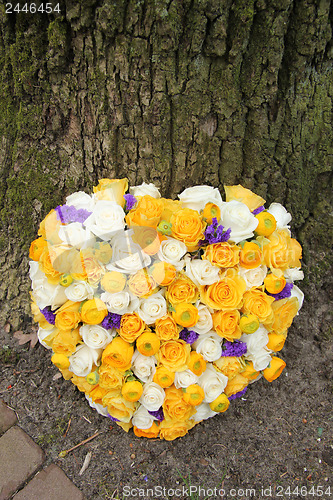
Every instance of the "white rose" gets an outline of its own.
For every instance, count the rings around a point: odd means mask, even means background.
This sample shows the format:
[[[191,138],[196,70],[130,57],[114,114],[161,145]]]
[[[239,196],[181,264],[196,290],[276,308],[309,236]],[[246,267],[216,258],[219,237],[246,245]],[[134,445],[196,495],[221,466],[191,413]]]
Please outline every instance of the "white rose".
[[[109,240],[115,232],[124,228],[125,226],[125,214],[121,206],[114,201],[101,200],[96,202],[95,206],[91,215],[86,220],[84,224],[90,231],[101,239],[105,241]]]
[[[144,182],[141,185],[130,187],[129,190],[132,195],[136,197],[148,195],[156,199],[161,197],[161,195],[159,191],[154,184],[150,183],[148,184]]]
[[[128,230],[114,236],[111,241],[111,244],[113,251],[111,262],[106,266],[108,270],[121,272],[127,274],[133,274],[149,265],[151,261],[151,257],[143,252],[140,246],[132,241],[133,230]]]
[[[213,329],[213,321],[212,316],[207,306],[203,304],[196,304],[199,313],[199,317],[198,321],[193,328],[192,326],[191,329],[192,330],[200,334],[204,334],[209,332],[209,331]]]
[[[191,260],[190,256],[185,256],[184,260],[186,264],[185,274],[198,286],[210,285],[218,281],[219,277],[219,268],[211,264],[212,263],[205,259],[197,259]]]
[[[95,240],[91,232],[87,229],[83,228],[82,224],[78,222],[74,222],[64,225],[60,226],[58,234],[60,239],[67,245],[70,245],[78,249],[90,247],[93,247]]]
[[[85,281],[78,281],[73,283],[65,288],[65,294],[68,299],[74,302],[81,302],[87,299],[92,299],[94,295],[94,289],[90,284]]]
[[[246,204],[233,200],[223,203],[221,214],[221,222],[225,229],[231,228],[230,239],[236,243],[236,244],[243,240],[254,236],[254,232],[259,222],[257,218],[252,214]]]
[[[240,341],[245,342],[247,346],[247,352],[246,356],[253,354],[260,350],[266,346],[269,340],[268,334],[268,330],[261,324],[258,329],[253,333],[249,335],[247,334],[243,334],[240,339]]]
[[[205,185],[201,185],[185,189],[182,193],[178,196],[184,208],[189,208],[195,210],[199,212],[204,209],[204,208],[207,203],[211,203],[215,204],[221,208],[223,203],[221,195],[218,189],[210,186]]]
[[[180,372],[176,372],[175,375],[174,384],[177,389],[182,388],[186,388],[193,384],[197,383],[199,378],[190,370],[188,368],[187,370]]]
[[[256,268],[252,269],[247,269],[243,267],[239,266],[238,270],[239,274],[244,280],[246,282],[247,290],[253,287],[257,287],[262,285],[267,274],[267,268],[265,265],[261,265]]]
[[[155,356],[145,356],[141,354],[137,349],[133,355],[131,362],[132,366],[131,368],[135,375],[137,377],[143,382],[148,383],[146,382],[151,382],[156,371],[157,360],[156,360]]]
[[[289,268],[284,271],[284,277],[285,277],[287,281],[292,282],[299,280],[303,280],[304,279],[304,275],[303,271],[299,268]]]
[[[52,310],[58,308],[66,302],[67,298],[65,294],[65,289],[60,285],[53,285],[49,283],[45,276],[44,279],[33,282],[33,295],[35,299],[36,304],[40,309],[44,309],[45,307],[50,306]]]
[[[92,370],[93,365],[98,365],[99,360],[101,356],[103,349],[92,349],[85,345],[79,345],[73,355],[69,357],[70,364],[69,371],[72,371],[76,376],[84,377],[88,375]]]
[[[270,351],[266,348],[261,348],[256,351],[256,352],[252,354],[246,355],[246,359],[247,359],[253,362],[253,366],[255,370],[260,371],[266,369],[269,364],[271,360],[271,354],[270,356],[271,351]]]
[[[291,291],[291,298],[295,296],[298,300],[299,308],[298,306],[298,311],[300,310],[303,304],[304,298],[304,294],[300,289],[300,288],[295,285],[294,285]],[[297,311],[297,315],[299,314]]]
[[[146,430],[144,429],[149,429],[152,425],[155,419],[148,411],[144,406],[140,406],[134,413],[132,419],[132,425],[137,427],[139,429]]]
[[[101,415],[107,417],[109,416],[109,413],[107,407],[104,407],[100,404],[93,402],[93,401],[86,393],[86,398],[89,403],[90,406],[94,409]]]
[[[138,298],[132,294],[128,292],[123,291],[121,292],[113,293],[105,292],[101,294],[101,300],[106,304],[108,311],[114,313],[122,315],[129,313],[133,313],[138,307],[140,302]]]
[[[147,325],[151,325],[155,323],[157,319],[161,318],[167,314],[167,306],[165,298],[159,292],[147,298],[140,300],[140,304],[136,312],[137,312],[140,317]]]
[[[153,382],[149,382],[144,385],[142,396],[140,397],[139,402],[149,411],[157,411],[162,405],[164,401],[165,397],[165,391],[157,384]]]
[[[39,266],[39,262],[33,261],[29,261],[29,275],[32,282],[38,280],[44,279],[45,278],[45,274],[41,271]]]
[[[216,413],[218,412],[214,412],[207,403],[201,403],[201,404],[195,407],[196,411],[196,413],[190,417],[190,420],[193,420],[197,422],[213,417],[218,414]]]
[[[39,342],[47,349],[51,349],[52,347],[45,342],[45,339],[50,336],[50,338],[54,337],[58,330],[56,328],[48,329],[44,329],[40,327],[38,330],[37,334]]]
[[[157,255],[160,260],[173,264],[177,271],[180,271],[184,266],[184,261],[181,261],[182,257],[186,254],[187,250],[186,245],[182,242],[168,236],[167,239],[161,242],[161,245]]]
[[[288,213],[286,209],[279,203],[275,203],[274,201],[269,207],[267,211],[271,214],[273,215],[276,220],[277,226],[277,228],[282,229],[289,229],[290,226],[288,225],[292,218],[290,213]]]
[[[221,373],[216,371],[212,365],[208,364],[205,371],[199,378],[198,382],[204,391],[205,395],[203,402],[206,403],[210,403],[216,399],[224,390],[228,382],[228,377]]]
[[[201,334],[197,340],[193,344],[193,346],[197,352],[202,355],[205,360],[211,362],[215,361],[221,357],[222,351],[221,343],[222,339],[214,332],[212,331],[205,334]]]
[[[76,192],[70,195],[66,198],[66,205],[70,206],[74,206],[77,209],[84,209],[89,211],[92,212],[95,204],[93,197],[84,192],[80,191],[81,192]]]
[[[85,344],[92,349],[100,349],[98,348],[104,349],[111,341],[116,334],[116,329],[111,330],[107,330],[101,326],[97,325],[92,325],[86,324],[81,326],[79,330],[81,336]]]

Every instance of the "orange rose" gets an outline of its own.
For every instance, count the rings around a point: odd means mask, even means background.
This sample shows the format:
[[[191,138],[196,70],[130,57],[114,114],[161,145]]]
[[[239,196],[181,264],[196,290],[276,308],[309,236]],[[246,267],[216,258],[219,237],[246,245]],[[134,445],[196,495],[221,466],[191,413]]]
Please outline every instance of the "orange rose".
[[[136,346],[138,350],[142,355],[149,356],[156,354],[159,349],[160,345],[160,340],[156,334],[148,330],[147,330],[139,336],[136,342]]]
[[[132,238],[135,244],[136,242],[146,254],[151,255],[155,255],[159,250],[162,236],[157,232],[155,228],[151,227],[141,227],[133,226],[134,233]]]
[[[199,291],[196,285],[186,275],[181,273],[169,286],[166,293],[166,299],[173,304],[188,303],[192,303],[196,302],[199,296]]]
[[[58,329],[62,331],[66,331],[71,330],[77,328],[78,325],[81,319],[80,312],[79,314],[80,302],[73,302],[68,300],[57,310],[56,314],[55,325]]]
[[[215,218],[220,221],[221,216],[221,212],[219,207],[215,204],[211,203],[207,203],[204,208],[203,212],[202,213],[202,217],[208,224],[212,224],[212,219]]]
[[[268,293],[276,294],[282,291],[286,284],[286,280],[283,275],[282,270],[280,273],[276,274],[272,273],[268,274],[264,280],[264,284],[266,289]],[[281,270],[275,270],[276,273]]]
[[[165,341],[173,339],[175,340],[179,338],[179,333],[176,321],[170,316],[166,315],[161,318],[157,319],[155,323],[155,332],[161,341]]]
[[[276,352],[281,351],[283,347],[286,339],[286,337],[284,334],[270,333],[268,335],[269,340],[266,347],[271,350]]]
[[[235,309],[236,310],[221,310],[217,312],[212,315],[213,319],[214,329],[219,336],[228,340],[232,341],[240,338],[242,333],[239,325],[240,319],[240,315],[239,311]]]
[[[224,186],[225,191],[226,195],[226,201],[228,202],[234,200],[245,204],[249,208],[251,212],[256,209],[265,204],[265,200],[261,197],[257,195],[250,190],[240,185],[234,185],[232,186]]]
[[[82,322],[92,325],[100,324],[103,320],[108,314],[108,311],[105,304],[101,299],[97,298],[93,298],[84,302],[82,306],[81,313]]]
[[[253,362],[251,361],[245,361],[246,365],[244,370],[241,373],[243,377],[248,378],[248,380],[254,380],[259,376],[260,372],[254,369]]]
[[[42,237],[40,237],[33,241],[30,246],[29,253],[29,258],[35,261],[38,261],[44,249],[48,244]]]
[[[211,308],[219,310],[224,309],[238,309],[242,306],[243,295],[246,289],[246,284],[243,278],[240,277],[234,269],[229,269],[224,274],[222,278],[217,282],[211,285],[207,285],[201,288],[200,292],[201,294],[201,301]]]
[[[251,313],[255,315],[262,324],[269,327],[273,323],[274,316],[272,308],[272,304],[275,300],[273,297],[269,296],[263,291],[263,287],[253,287],[244,294],[244,301],[243,305],[242,310],[245,314]]]
[[[126,222],[129,227],[136,226],[146,226],[156,228],[159,223],[163,209],[163,204],[160,199],[156,199],[148,195],[145,195],[139,199],[137,203],[136,208],[132,209],[126,216]]]
[[[276,229],[276,220],[274,216],[268,212],[264,211],[256,215],[257,220],[258,219],[259,223],[255,231],[257,235],[266,236],[266,237],[271,235]]]
[[[191,385],[184,389],[183,392],[183,400],[188,404],[192,406],[196,406],[201,404],[205,396],[204,390],[197,384],[191,384]]]
[[[175,373],[170,371],[165,367],[161,365],[157,368],[153,378],[153,381],[159,385],[163,388],[165,388],[169,387],[173,384],[175,377]]]
[[[89,393],[89,396],[93,401],[94,402],[98,404],[102,404],[102,400],[105,395],[107,392],[107,390],[102,388],[98,385]]]
[[[132,314],[129,313],[122,315],[121,320],[119,334],[122,339],[127,342],[131,343],[135,341],[144,331],[146,326],[144,322],[136,312]]]
[[[247,269],[253,269],[260,266],[262,262],[262,253],[259,245],[253,242],[246,242],[240,252],[240,262],[239,262],[241,266]]]
[[[265,264],[272,269],[277,268],[285,270],[289,267],[301,267],[300,259],[302,258],[302,249],[300,244],[296,240],[291,238],[287,230],[277,229],[268,238],[264,240],[263,252],[264,256]]]
[[[121,390],[122,385],[124,381],[123,373],[113,366],[102,364],[99,368],[99,384],[102,388],[107,390],[114,389]]]
[[[195,375],[200,376],[206,369],[206,362],[201,354],[196,352],[197,351],[191,351],[190,356],[188,363],[188,367]]]
[[[264,377],[267,381],[271,382],[278,378],[281,374],[286,365],[286,363],[281,359],[275,356],[273,356],[269,365],[266,369],[264,369],[262,373]]]
[[[195,426],[199,422],[194,422],[193,420],[189,421],[166,420],[166,419],[161,422],[160,427],[160,438],[169,441],[185,436],[189,430]]]
[[[156,288],[156,284],[152,276],[149,275],[146,270],[143,269],[138,271],[133,275],[129,278],[128,282],[129,290],[135,295],[139,297],[145,298],[152,294],[155,288]]]
[[[199,317],[199,313],[197,308],[191,304],[185,303],[181,303],[179,304],[175,304],[172,312],[172,316],[178,325],[185,327],[191,327],[195,325],[198,321]]]
[[[294,318],[298,311],[298,300],[296,297],[273,301],[272,308],[274,316],[274,320],[271,328],[272,332],[279,334],[284,334],[288,329],[291,325]]]
[[[204,231],[206,227],[206,223],[202,220],[199,214],[196,210],[185,208],[178,211],[171,216],[171,222],[172,226],[171,230],[172,238],[173,237],[183,242],[187,247],[189,251],[196,251],[199,247],[199,241],[204,239]]]
[[[168,340],[170,341],[163,342],[161,346],[159,351],[156,353],[156,357],[161,364],[173,372],[179,371],[183,371],[187,369],[187,364],[189,360],[191,350],[191,346],[182,340]]]
[[[210,261],[214,265],[221,268],[227,268],[236,266],[239,262],[240,247],[234,244],[230,244],[226,242],[212,244],[207,246],[203,255],[202,258]]]
[[[135,435],[138,437],[155,438],[158,436],[159,432],[159,427],[154,421],[152,425],[149,429],[141,430],[143,429],[139,429],[135,426],[133,426],[133,430]]]
[[[186,421],[196,412],[192,405],[184,401],[183,397],[183,393],[182,389],[177,389],[174,385],[165,389],[165,398],[163,404],[163,409],[165,413],[165,418],[170,420],[182,421]]]
[[[131,368],[131,360],[134,353],[134,347],[120,337],[115,337],[107,346],[104,350],[102,354],[102,363],[116,368],[120,371],[124,372]]]

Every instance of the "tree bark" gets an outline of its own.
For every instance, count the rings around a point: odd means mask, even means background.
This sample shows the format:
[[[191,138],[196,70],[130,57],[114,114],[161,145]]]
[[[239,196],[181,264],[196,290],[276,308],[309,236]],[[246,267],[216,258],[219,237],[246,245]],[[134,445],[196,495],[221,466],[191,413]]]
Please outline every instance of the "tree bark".
[[[329,0],[81,0],[60,2],[61,14],[6,14],[4,5],[0,7],[1,107],[0,112],[1,146],[0,169],[1,247],[0,322],[10,321],[14,328],[27,319],[29,312],[28,248],[43,217],[74,190],[90,191],[101,177],[128,177],[131,185],[153,181],[165,196],[174,196],[193,184],[210,184],[223,190],[223,184],[243,184],[269,201],[282,202],[293,215],[292,230],[303,246],[306,277],[303,288],[312,301],[308,309],[310,325],[326,336],[329,326],[327,314],[332,285],[330,273],[332,232],[332,143],[333,48],[332,39],[333,8]],[[315,292],[321,289],[322,296],[318,298]]]

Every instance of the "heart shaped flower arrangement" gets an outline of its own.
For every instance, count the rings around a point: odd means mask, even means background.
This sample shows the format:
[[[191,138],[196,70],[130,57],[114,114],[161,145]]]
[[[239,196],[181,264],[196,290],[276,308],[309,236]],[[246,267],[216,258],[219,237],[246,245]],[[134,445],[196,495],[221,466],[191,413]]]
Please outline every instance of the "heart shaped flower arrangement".
[[[209,186],[196,186],[184,190],[177,201],[163,198],[152,183],[129,188],[127,179],[101,179],[91,195],[78,191],[66,198],[66,203],[51,211],[40,224],[37,238],[30,246],[30,275],[32,282],[32,312],[39,325],[38,337],[41,343],[53,353],[51,359],[66,380],[70,380],[84,393],[91,406],[127,431],[132,427],[136,436],[172,440],[184,435],[198,423],[227,410],[231,400],[243,395],[249,384],[263,377],[269,381],[276,380],[286,365],[279,355],[293,319],[302,305],[303,293],[293,282],[304,278],[300,268],[301,246],[291,235],[288,225],[292,217],[280,203],[273,203],[265,209],[265,200],[242,186],[225,186],[226,202],[217,189]]]

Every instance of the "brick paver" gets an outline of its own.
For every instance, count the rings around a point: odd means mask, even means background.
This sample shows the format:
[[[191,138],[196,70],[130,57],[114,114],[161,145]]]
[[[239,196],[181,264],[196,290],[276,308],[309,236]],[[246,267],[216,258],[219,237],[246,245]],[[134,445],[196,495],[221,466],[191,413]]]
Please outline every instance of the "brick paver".
[[[7,407],[5,403],[1,400],[0,401],[0,436],[5,432],[17,422],[17,419],[14,411]]]
[[[83,494],[81,492],[67,477],[63,471],[58,466],[52,464],[44,470],[39,472],[29,483],[26,487],[14,496],[13,500],[69,500],[84,500]]]
[[[23,430],[16,426],[13,426],[4,433],[0,440],[0,500],[7,500],[18,488],[22,486],[27,479],[44,463],[44,454],[42,450]]]

